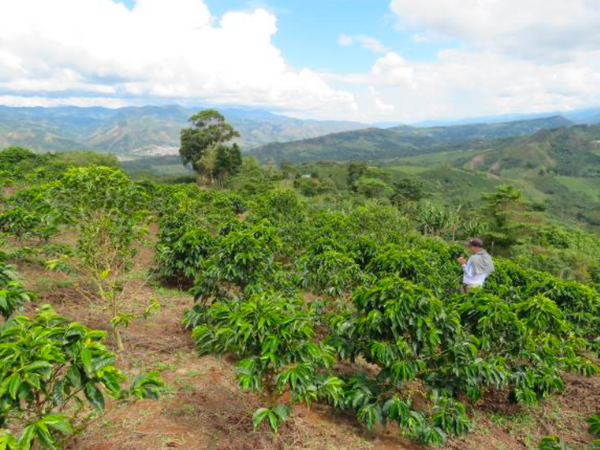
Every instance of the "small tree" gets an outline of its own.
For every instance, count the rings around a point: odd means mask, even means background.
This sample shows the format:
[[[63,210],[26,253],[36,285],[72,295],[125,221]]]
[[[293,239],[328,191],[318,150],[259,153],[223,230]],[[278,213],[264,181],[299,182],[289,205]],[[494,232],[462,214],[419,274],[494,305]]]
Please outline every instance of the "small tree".
[[[241,152],[238,145],[230,142],[239,137],[239,133],[229,124],[225,120],[223,115],[214,110],[205,110],[191,117],[190,121],[193,126],[182,130],[181,137],[180,154],[185,165],[191,165],[198,176],[207,178],[211,183],[215,181],[221,182],[228,176],[236,173],[241,165]]]
[[[371,178],[363,177],[356,182],[355,187],[355,192],[363,195],[368,198],[379,198],[383,196],[388,188],[387,183],[377,178]]]
[[[105,410],[105,394],[121,402],[137,398],[157,398],[162,383],[156,374],[140,375],[127,389],[120,386],[127,378],[114,366],[116,359],[103,345],[104,333],[92,330],[76,323],[70,323],[46,305],[34,318],[16,317],[0,327],[0,426],[0,448],[11,450],[26,450],[40,446],[51,449],[63,448],[71,435],[82,432],[93,418]]]
[[[78,233],[78,242],[73,254],[50,263],[51,268],[73,270],[83,276],[88,285],[78,285],[81,293],[91,300],[100,299],[111,314],[111,321],[119,351],[124,349],[118,328],[127,324],[134,314],[124,311],[121,299],[123,291],[124,276],[131,271],[136,253],[136,246],[146,234],[145,226],[149,216],[147,209],[148,197],[142,187],[130,181],[124,173],[118,170],[105,167],[94,166],[90,167],[70,169],[56,186],[52,193],[55,200],[65,211],[67,218],[76,225]]]
[[[521,214],[525,209],[525,205],[521,191],[511,186],[505,185],[497,188],[495,192],[491,194],[483,195],[482,199],[486,202],[482,213],[489,223],[489,230],[486,238],[497,246],[503,249],[509,249],[520,241],[524,227]]]

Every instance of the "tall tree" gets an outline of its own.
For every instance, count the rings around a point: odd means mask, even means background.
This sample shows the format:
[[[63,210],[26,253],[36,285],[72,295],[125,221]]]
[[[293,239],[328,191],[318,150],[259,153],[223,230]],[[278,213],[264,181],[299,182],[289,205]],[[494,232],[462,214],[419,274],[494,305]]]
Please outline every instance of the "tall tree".
[[[241,151],[238,145],[234,143],[232,146],[222,145],[218,145],[215,150],[216,153],[213,171],[213,178],[217,180],[222,184],[226,178],[239,172],[242,162],[242,158]]]
[[[527,213],[529,210],[527,203],[525,202],[521,191],[509,185],[498,186],[496,191],[492,193],[481,195],[485,203],[482,211],[483,217],[487,219],[489,223],[489,227],[486,240],[491,242],[494,246],[502,250],[508,250],[513,246],[519,243],[527,229]]]
[[[423,182],[416,179],[406,178],[394,183],[394,191],[390,198],[390,199],[394,205],[404,208],[413,206],[428,195],[425,193]]]
[[[238,145],[231,142],[240,135],[230,124],[225,121],[225,117],[216,110],[205,110],[189,118],[193,127],[182,130],[181,137],[180,154],[185,165],[190,164],[199,176],[208,178],[212,183],[215,179],[223,181],[221,176],[234,173],[236,168],[241,164],[241,153]]]
[[[364,176],[367,172],[368,168],[367,164],[363,162],[350,162],[348,166],[347,183],[349,188],[355,193],[357,189],[356,185],[359,179]]]

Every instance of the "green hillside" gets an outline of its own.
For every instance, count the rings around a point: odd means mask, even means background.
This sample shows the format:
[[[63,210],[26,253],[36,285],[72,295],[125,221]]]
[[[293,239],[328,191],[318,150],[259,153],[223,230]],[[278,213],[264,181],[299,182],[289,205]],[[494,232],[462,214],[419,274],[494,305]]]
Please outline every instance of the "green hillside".
[[[482,150],[489,148],[490,140],[507,138],[527,135],[543,129],[550,129],[569,126],[573,123],[559,115],[547,118],[492,124],[478,124],[422,128],[404,126],[387,129],[369,129],[339,133],[283,144],[276,143],[266,145],[251,152],[260,160],[265,161],[269,160],[295,162],[306,162],[322,160],[344,161],[351,160],[378,160],[412,156],[454,150],[462,150],[472,148],[478,148]]]
[[[498,146],[493,150],[474,156],[468,163],[471,167],[489,171],[499,175],[504,174],[517,173],[524,170],[532,170],[541,175],[548,173],[565,176],[598,177],[600,173],[600,125],[591,126],[581,125],[568,128],[549,130],[542,130],[532,135],[511,141]]]

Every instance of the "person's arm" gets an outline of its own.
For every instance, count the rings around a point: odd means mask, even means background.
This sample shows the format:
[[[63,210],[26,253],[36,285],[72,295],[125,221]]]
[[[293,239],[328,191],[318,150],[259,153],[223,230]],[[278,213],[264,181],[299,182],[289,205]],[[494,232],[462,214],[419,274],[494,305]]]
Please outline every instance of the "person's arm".
[[[469,263],[465,258],[461,256],[458,260],[462,267],[464,274],[468,276],[472,276]]]

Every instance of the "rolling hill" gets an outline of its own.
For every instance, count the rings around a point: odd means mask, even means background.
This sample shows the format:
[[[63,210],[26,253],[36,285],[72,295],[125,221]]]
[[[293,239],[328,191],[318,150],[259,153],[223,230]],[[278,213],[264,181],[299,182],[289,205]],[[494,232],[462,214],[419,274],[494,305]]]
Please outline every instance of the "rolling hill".
[[[337,161],[360,160],[381,160],[467,148],[490,148],[490,140],[495,140],[528,135],[543,129],[551,129],[572,126],[572,122],[560,116],[550,117],[502,123],[460,125],[444,127],[418,127],[402,126],[385,129],[374,128],[337,133],[310,139],[285,143],[272,143],[253,150],[252,154],[262,161],[274,160],[278,162],[286,161],[298,163],[325,160]]]
[[[69,107],[43,108],[15,108],[0,106],[0,147],[21,146],[40,151],[95,150],[112,152],[125,155],[162,155],[177,154],[180,130],[188,125],[188,120],[197,110],[174,106],[153,106],[112,109],[96,107],[87,108]],[[349,122],[300,120],[266,112],[240,109],[223,109],[222,112],[240,133],[243,148],[248,149],[271,142],[282,142],[315,137],[335,132],[365,128],[364,124]]]
[[[582,124],[574,127],[539,131],[530,136],[521,137],[502,144],[489,151],[476,155],[470,159],[467,165],[472,169],[485,170],[497,175],[508,175],[529,172],[542,175],[546,173],[561,176],[590,177],[600,177],[600,125],[587,126]]]

